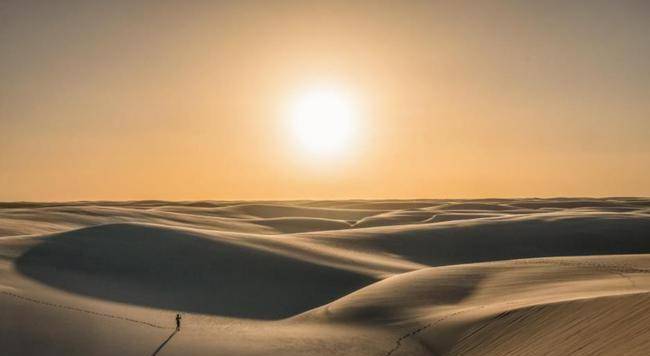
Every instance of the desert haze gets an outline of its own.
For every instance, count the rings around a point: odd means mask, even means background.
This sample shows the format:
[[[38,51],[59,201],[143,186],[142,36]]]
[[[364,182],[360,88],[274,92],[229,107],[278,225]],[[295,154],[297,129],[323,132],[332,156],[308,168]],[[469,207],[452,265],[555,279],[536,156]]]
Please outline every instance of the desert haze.
[[[197,201],[185,202],[148,201],[45,203],[2,203],[0,207],[0,353],[39,355],[571,355],[644,355],[650,348],[650,202],[649,198],[566,199],[274,201],[246,202]],[[182,328],[175,331],[175,314],[182,315]]]
[[[0,0],[0,356],[188,355],[367,356],[446,355],[481,356],[650,355],[650,0],[403,0],[180,0]]]

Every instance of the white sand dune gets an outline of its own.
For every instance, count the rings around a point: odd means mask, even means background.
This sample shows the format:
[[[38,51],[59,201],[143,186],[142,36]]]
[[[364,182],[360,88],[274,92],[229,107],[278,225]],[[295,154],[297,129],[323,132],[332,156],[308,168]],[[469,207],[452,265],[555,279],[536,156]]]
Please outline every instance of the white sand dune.
[[[216,355],[592,355],[645,355],[650,347],[650,200],[641,198],[559,199],[494,199],[474,200],[231,202],[208,201],[188,202],[143,201],[129,202],[0,203],[0,345],[3,355]],[[184,315],[182,332],[174,333],[172,321],[178,311]]]

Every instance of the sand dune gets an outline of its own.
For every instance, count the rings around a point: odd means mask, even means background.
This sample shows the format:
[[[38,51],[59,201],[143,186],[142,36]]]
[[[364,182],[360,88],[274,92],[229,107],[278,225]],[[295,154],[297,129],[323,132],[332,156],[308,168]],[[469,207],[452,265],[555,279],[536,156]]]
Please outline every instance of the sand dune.
[[[59,288],[81,294],[122,302],[166,309],[247,318],[263,319],[287,317],[321,305],[355,290],[374,281],[371,277],[352,272],[307,262],[248,246],[241,246],[226,239],[211,238],[201,234],[152,226],[129,224],[109,224],[51,235],[14,261],[17,271],[31,278]]]
[[[0,344],[4,353],[12,355],[164,354],[191,355],[217,354],[240,355],[594,355],[644,355],[650,346],[650,200],[637,198],[584,199],[562,198],[554,199],[487,199],[479,200],[231,202],[205,201],[174,202],[154,201],[124,202],[0,203],[0,306],[4,321],[0,327]],[[173,315],[184,312],[184,329],[174,334]]]

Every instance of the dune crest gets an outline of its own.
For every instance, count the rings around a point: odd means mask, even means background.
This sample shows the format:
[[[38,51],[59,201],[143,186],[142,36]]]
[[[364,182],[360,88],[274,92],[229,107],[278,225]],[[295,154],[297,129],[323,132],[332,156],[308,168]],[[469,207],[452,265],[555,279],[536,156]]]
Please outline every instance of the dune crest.
[[[150,201],[124,202],[0,203],[0,307],[14,323],[0,325],[0,345],[11,354],[98,355],[184,354],[281,355],[506,355],[511,354],[642,355],[650,346],[650,199],[639,198],[581,199],[532,199],[239,202],[200,201],[178,202]],[[173,317],[179,312],[184,314],[182,331],[173,335]]]

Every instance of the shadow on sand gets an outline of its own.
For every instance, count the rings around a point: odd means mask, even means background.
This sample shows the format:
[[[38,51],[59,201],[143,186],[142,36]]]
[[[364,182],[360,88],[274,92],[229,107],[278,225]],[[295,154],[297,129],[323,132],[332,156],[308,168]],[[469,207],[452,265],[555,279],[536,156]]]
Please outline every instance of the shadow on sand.
[[[292,316],[327,303],[375,281],[367,276],[316,264],[252,248],[240,246],[186,231],[173,230],[149,225],[113,224],[81,229],[50,236],[29,250],[16,260],[16,268],[23,274],[45,284],[71,292],[114,301],[164,309],[242,318],[274,320]]]
[[[563,216],[483,221],[476,220],[470,223],[442,225],[433,227],[425,225],[408,230],[404,229],[398,232],[377,230],[373,231],[372,247],[387,253],[406,257],[412,261],[431,266],[436,266],[504,260],[558,256],[575,256],[650,253],[650,217],[626,215],[613,217],[604,214],[593,216]]]
[[[175,335],[175,334],[179,331],[175,329],[163,343],[152,353],[152,356],[156,356],[165,346]]]

